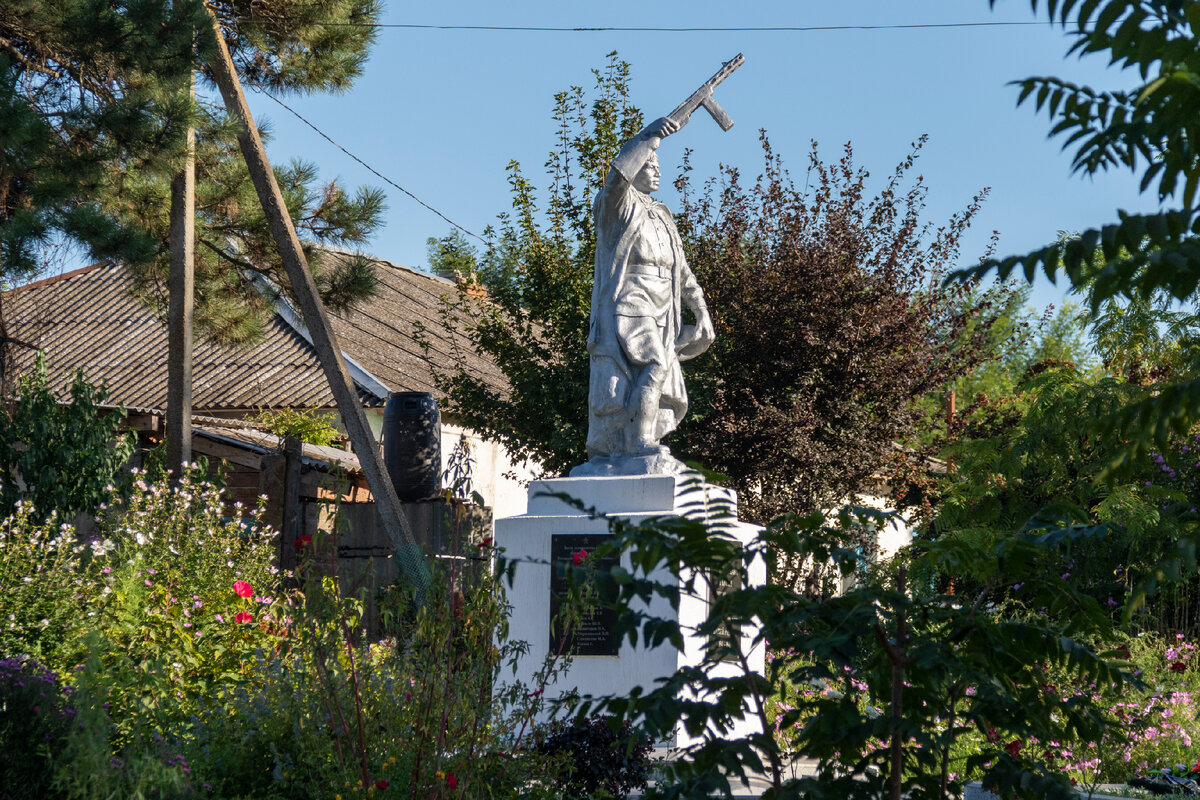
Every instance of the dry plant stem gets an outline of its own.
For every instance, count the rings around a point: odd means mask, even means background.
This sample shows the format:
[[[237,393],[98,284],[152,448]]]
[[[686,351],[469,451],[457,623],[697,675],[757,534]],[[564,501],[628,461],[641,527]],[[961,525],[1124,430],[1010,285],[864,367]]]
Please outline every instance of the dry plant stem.
[[[534,702],[530,706],[526,713],[509,755],[516,752],[529,726],[537,706],[541,702],[554,663],[561,658],[564,652],[571,628],[571,620],[567,619],[556,651],[549,661],[543,668],[538,686],[533,695]]]
[[[345,720],[340,707],[332,693],[332,683],[324,667],[324,661],[319,646],[316,650],[314,662],[321,680],[326,690],[322,697],[322,701],[331,722],[334,720],[334,710],[336,710],[338,719],[343,730],[347,730]],[[340,742],[335,736],[334,743],[340,766],[344,770],[346,766],[346,759]]]
[[[349,661],[355,706],[358,741],[358,752],[361,778],[364,787],[370,786],[370,780],[367,759],[360,687],[351,635],[344,614],[338,618],[343,634],[343,640]]]
[[[422,691],[422,713],[420,719],[420,729],[418,733],[418,741],[423,743],[429,741],[428,733],[435,700],[435,688],[432,681],[427,680]],[[426,753],[423,747],[418,747],[414,761],[410,784],[414,798],[419,789],[421,769]],[[446,630],[439,606],[439,613],[432,623],[436,631]],[[449,644],[447,641],[446,647],[448,651]]]

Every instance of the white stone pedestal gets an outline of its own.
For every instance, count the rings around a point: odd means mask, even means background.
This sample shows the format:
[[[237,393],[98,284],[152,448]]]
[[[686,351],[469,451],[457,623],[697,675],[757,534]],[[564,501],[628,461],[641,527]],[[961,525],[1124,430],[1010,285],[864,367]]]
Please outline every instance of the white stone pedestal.
[[[693,519],[712,519],[731,512],[733,516],[723,518],[722,529],[745,544],[753,539],[758,529],[750,524],[730,521],[736,516],[736,494],[731,490],[698,482],[694,475],[568,478],[531,482],[527,514],[495,520],[495,540],[507,559],[517,561],[508,598],[512,606],[509,639],[529,642],[529,653],[518,663],[518,678],[530,684],[556,642],[550,642],[552,555],[563,556],[595,546],[592,537],[609,533],[606,520],[593,518],[550,494],[566,494],[601,513],[634,521],[663,516],[683,516]],[[615,655],[575,655],[569,670],[546,689],[547,697],[557,697],[574,689],[584,695],[627,694],[635,685],[649,688],[684,665],[700,663],[703,643],[694,633],[694,626],[706,619],[712,588],[700,579],[701,596],[682,596],[677,617],[685,633],[682,653],[669,645],[652,648],[621,641]],[[580,632],[579,640],[586,649],[603,650],[608,643],[598,625]],[[648,610],[657,617],[674,618],[675,612],[665,599],[654,598]],[[751,565],[749,577],[752,585],[761,585],[766,580],[766,566],[760,557]],[[751,652],[751,667],[761,673],[764,667],[764,651],[761,645]],[[759,729],[757,720],[750,718],[733,735],[740,736]],[[738,675],[738,665],[719,665],[713,674]],[[671,746],[685,746],[691,742],[681,729]],[[742,630],[744,645],[748,650],[756,631]],[[664,569],[657,579],[672,579]],[[630,569],[628,556],[622,557],[622,565]]]

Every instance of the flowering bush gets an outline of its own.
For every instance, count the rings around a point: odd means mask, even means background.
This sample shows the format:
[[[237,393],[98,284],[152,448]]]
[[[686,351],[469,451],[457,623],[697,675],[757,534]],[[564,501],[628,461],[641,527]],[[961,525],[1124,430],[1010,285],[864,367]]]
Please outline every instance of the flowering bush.
[[[87,672],[91,692],[104,697],[124,741],[137,728],[165,733],[176,730],[223,687],[248,677],[256,650],[274,648],[286,625],[286,606],[274,592],[255,593],[253,587],[276,587],[278,575],[272,564],[276,537],[256,522],[259,509],[248,512],[245,520],[225,517],[225,501],[218,487],[190,470],[173,483],[168,475],[148,483],[146,474],[135,471],[135,492],[101,523],[104,554],[95,558],[99,583],[91,602],[95,615],[89,647],[98,665]]]
[[[57,672],[70,671],[83,657],[82,634],[96,613],[87,601],[93,596],[98,569],[89,562],[93,552],[103,554],[105,545],[97,543],[90,552],[76,543],[75,527],[61,522],[56,512],[39,512],[28,502],[18,503],[13,515],[0,520],[0,655],[30,655]]]

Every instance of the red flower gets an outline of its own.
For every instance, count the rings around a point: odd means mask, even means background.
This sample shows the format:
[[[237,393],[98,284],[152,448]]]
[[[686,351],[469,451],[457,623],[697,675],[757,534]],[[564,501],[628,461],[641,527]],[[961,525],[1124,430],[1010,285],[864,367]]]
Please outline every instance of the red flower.
[[[588,555],[588,551],[582,549],[573,553],[572,559],[575,566],[579,566]]]
[[[494,537],[488,537],[477,543],[476,547],[482,548],[487,547],[492,545],[494,541]]]
[[[1130,660],[1131,657],[1129,652],[1128,647],[1122,645],[1116,648],[1116,658],[1122,660]]]
[[[294,543],[294,547],[298,550],[302,549],[309,545],[312,541],[312,536],[306,535],[297,538]]]
[[[247,582],[239,580],[233,583],[233,589],[238,596],[244,598],[250,598],[253,594],[252,586]]]
[[[388,788],[389,782],[385,780],[379,780],[375,782],[375,788],[379,790],[384,790]]]
[[[253,621],[253,615],[247,612],[239,612],[234,615],[235,622],[239,624],[249,623]]]
[[[1010,742],[1004,746],[1005,751],[1014,758],[1019,756],[1023,744],[1023,740],[1017,739]]]
[[[1176,661],[1170,664],[1169,669],[1173,672],[1178,673],[1182,673],[1186,671],[1186,664],[1182,661]]]
[[[446,784],[449,789],[456,789],[458,784],[455,774],[451,772],[446,774]]]

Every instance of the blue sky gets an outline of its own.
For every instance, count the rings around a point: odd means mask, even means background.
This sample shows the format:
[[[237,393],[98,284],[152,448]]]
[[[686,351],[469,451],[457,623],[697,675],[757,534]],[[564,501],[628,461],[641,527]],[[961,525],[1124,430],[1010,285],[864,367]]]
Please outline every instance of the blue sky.
[[[741,51],[747,63],[718,89],[718,99],[737,125],[725,134],[702,111],[660,150],[665,175],[662,199],[675,206],[668,183],[685,147],[692,148],[697,178],[715,175],[719,162],[736,166],[751,176],[762,166],[757,130],[765,128],[776,151],[796,174],[805,168],[810,140],[817,140],[826,159],[836,159],[844,142],[852,142],[857,163],[882,181],[922,134],[930,135],[917,169],[930,187],[926,219],[940,224],[986,186],[992,190],[961,251],[964,264],[975,261],[997,229],[1000,255],[1022,252],[1052,241],[1059,230],[1075,230],[1116,220],[1116,209],[1141,210],[1158,207],[1154,195],[1139,195],[1134,176],[1121,172],[1092,178],[1071,174],[1069,155],[1048,137],[1049,121],[1030,106],[1016,107],[1015,78],[1051,74],[1104,89],[1131,85],[1134,79],[1109,68],[1103,58],[1065,58],[1069,40],[1059,27],[1033,26],[767,32],[573,32],[382,29],[364,75],[347,94],[284,98],[289,105],[347,149],[469,230],[481,232],[511,203],[504,169],[511,158],[522,163],[526,176],[544,186],[542,165],[554,142],[550,114],[554,92],[575,85],[591,86],[592,73],[613,49],[633,67],[633,99],[650,118],[667,113],[725,61]],[[445,2],[418,5],[393,3],[384,10],[384,24],[603,27],[711,27],[897,25],[1037,21],[1028,3],[951,0],[813,2],[611,2],[590,4],[555,2]],[[336,178],[348,187],[368,183],[388,190],[387,222],[369,249],[380,257],[419,268],[426,263],[426,238],[448,234],[448,224],[365,170],[273,102],[251,92],[253,112],[273,125],[269,155],[275,163],[299,157],[319,164],[323,179]],[[1062,291],[1042,283],[1034,293],[1035,303],[1058,302]]]

